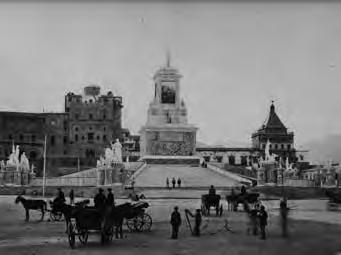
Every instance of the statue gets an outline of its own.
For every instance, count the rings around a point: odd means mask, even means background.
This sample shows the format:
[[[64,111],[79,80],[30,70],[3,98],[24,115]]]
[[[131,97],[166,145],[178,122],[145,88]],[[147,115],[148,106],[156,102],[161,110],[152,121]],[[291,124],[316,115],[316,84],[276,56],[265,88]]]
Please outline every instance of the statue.
[[[32,163],[31,170],[31,172],[29,173],[34,174],[36,173],[34,171],[35,167]]]
[[[16,152],[14,144],[13,143],[12,152],[9,156],[9,158],[7,162],[7,166],[16,166],[16,159],[15,161]]]
[[[102,166],[101,163],[100,159],[99,161],[98,159],[96,165],[97,168]]]
[[[5,170],[5,164],[4,160],[1,160],[0,163],[0,168],[1,170]]]
[[[113,145],[112,143],[112,149],[114,158],[114,162],[118,162],[122,163],[122,146],[120,142],[119,143],[119,139],[116,139],[116,141]]]
[[[30,170],[29,163],[29,162],[25,154],[25,152],[23,152],[20,158],[20,166],[23,171],[28,171]]]
[[[105,156],[104,165],[105,165],[109,166],[112,161],[113,163],[114,158],[114,154],[113,150],[109,149],[111,148],[106,148],[105,151]]]
[[[20,163],[19,158],[20,153],[19,146],[18,144],[16,147],[15,153],[15,157],[14,158],[16,166],[19,166]]]

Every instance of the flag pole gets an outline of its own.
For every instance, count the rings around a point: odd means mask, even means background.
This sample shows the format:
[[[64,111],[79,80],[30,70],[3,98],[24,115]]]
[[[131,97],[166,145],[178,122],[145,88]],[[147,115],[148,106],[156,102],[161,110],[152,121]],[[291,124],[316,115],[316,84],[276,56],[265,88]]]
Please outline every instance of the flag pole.
[[[46,147],[47,139],[47,135],[45,135],[44,144],[44,155],[43,170],[43,196],[45,199],[45,194],[46,178]]]

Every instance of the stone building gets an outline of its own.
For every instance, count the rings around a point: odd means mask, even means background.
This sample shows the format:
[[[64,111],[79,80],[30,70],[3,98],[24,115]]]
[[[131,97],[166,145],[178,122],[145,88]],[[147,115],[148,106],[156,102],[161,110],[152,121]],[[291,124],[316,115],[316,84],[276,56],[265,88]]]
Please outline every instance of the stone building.
[[[118,138],[122,141],[122,97],[118,96],[114,96],[111,91],[104,95],[100,93],[100,87],[96,86],[86,86],[83,94],[68,93],[65,97],[65,111],[61,113],[35,113],[13,112],[0,112],[0,160],[7,159],[11,151],[13,143],[20,145],[20,150],[25,152],[31,162],[37,167],[38,175],[42,169],[43,163],[44,140],[46,134],[47,140],[47,170],[49,175],[56,175],[69,173],[80,166],[81,169],[96,165],[96,158],[103,154],[105,147],[110,146],[110,142]]]
[[[290,162],[295,162],[298,160],[296,156],[296,151],[294,147],[294,133],[289,131],[282,122],[275,111],[275,106],[272,102],[267,120],[264,123],[259,130],[252,134],[252,148],[257,149],[263,152],[266,146],[267,141],[271,142],[270,147],[270,152],[275,154],[280,157],[284,160],[288,157]]]

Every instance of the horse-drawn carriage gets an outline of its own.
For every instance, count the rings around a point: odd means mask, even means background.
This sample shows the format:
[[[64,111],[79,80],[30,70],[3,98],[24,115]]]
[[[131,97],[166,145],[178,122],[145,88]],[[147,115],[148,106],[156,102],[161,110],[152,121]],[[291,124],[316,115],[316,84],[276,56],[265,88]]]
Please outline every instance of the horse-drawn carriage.
[[[125,216],[126,220],[126,224],[129,230],[131,231],[135,231],[139,232],[144,231],[150,231],[151,229],[152,224],[152,220],[151,216],[146,213],[145,210],[149,206],[147,202],[139,202],[132,205],[131,205],[130,209]]]
[[[341,204],[341,190],[327,190],[326,193],[326,195],[329,199],[327,203],[327,210],[338,210],[338,209]]]
[[[216,216],[220,216],[222,215],[223,209],[222,205],[220,203],[221,196],[217,194],[205,194],[201,196],[201,210],[203,215],[208,216],[210,215],[210,210],[213,206],[216,212]]]
[[[246,209],[245,206],[249,206],[249,204],[254,204],[258,202],[258,199],[260,195],[259,193],[253,192],[254,193],[244,192],[246,193],[242,193],[226,195],[226,200],[228,204],[228,210],[238,211],[237,210],[237,209],[240,203],[241,204],[245,207],[243,208]]]
[[[135,204],[127,203],[112,207],[107,207],[102,210],[92,207],[72,207],[69,205],[65,205],[63,212],[67,222],[67,231],[69,243],[71,248],[75,247],[76,236],[78,236],[79,241],[83,244],[87,243],[89,233],[97,233],[101,234],[101,243],[104,244],[113,240],[114,229],[116,234],[116,238],[123,238],[122,227],[125,218],[127,226],[130,231],[146,231],[151,229],[152,223],[152,219],[149,215],[145,213],[145,209],[149,206],[147,202],[140,202]]]

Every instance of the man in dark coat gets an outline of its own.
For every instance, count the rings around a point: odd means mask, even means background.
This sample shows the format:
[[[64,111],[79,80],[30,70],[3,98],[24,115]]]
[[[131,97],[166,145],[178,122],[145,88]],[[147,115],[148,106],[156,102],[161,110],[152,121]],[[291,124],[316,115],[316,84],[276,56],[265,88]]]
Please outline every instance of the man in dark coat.
[[[172,234],[171,238],[173,239],[177,239],[178,238],[178,234],[179,228],[181,224],[181,216],[179,212],[178,213],[178,208],[177,205],[174,209],[174,210],[171,215],[171,220],[170,222],[172,226]]]
[[[211,185],[209,191],[209,195],[216,195],[216,190],[213,185]]]
[[[72,188],[69,193],[70,204],[73,205],[74,203],[74,192]]]
[[[260,227],[261,237],[261,239],[265,240],[266,238],[266,234],[265,227],[266,229],[268,215],[266,211],[265,212],[265,207],[262,205],[260,208],[259,215],[258,213]]]
[[[114,194],[112,193],[112,189],[110,188],[108,188],[108,194],[106,200],[106,205],[109,206],[113,206],[114,204]]]
[[[282,199],[280,203],[280,211],[281,221],[282,233],[282,237],[287,237],[288,233],[287,234],[288,217],[289,208],[287,206],[287,199],[285,198]]]
[[[105,204],[106,198],[104,194],[103,193],[103,189],[101,188],[100,187],[98,192],[94,198],[94,202],[95,208],[100,209],[100,210],[103,209],[103,208]]]
[[[58,193],[57,197],[62,204],[63,202],[64,204],[65,200],[66,202],[64,193],[61,188],[58,188]]]
[[[180,188],[181,186],[181,179],[179,177],[177,180],[178,187]]]
[[[201,210],[199,209],[196,210],[195,219],[194,233],[194,237],[195,236],[199,237],[200,235],[200,229],[202,221]]]
[[[174,189],[175,187],[176,181],[174,177],[172,179],[172,185]]]

